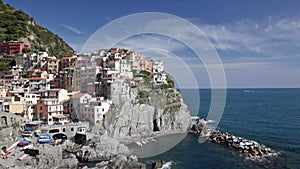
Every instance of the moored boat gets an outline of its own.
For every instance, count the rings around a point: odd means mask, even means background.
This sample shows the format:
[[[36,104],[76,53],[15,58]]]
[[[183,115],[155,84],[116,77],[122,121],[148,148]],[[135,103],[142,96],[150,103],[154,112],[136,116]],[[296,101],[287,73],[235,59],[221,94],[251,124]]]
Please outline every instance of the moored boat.
[[[52,137],[50,135],[46,134],[41,134],[39,137],[37,142],[40,144],[47,143],[49,143],[53,141]]]

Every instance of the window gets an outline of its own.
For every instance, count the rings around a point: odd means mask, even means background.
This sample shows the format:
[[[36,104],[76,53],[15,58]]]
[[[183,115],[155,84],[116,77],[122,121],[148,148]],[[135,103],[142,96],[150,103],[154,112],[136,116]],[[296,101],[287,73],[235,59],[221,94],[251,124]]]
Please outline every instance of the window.
[[[52,129],[48,131],[50,132],[48,133],[59,133],[59,129]]]
[[[74,131],[74,128],[72,126],[71,131]]]
[[[65,130],[67,129],[63,128],[63,132],[65,132]]]

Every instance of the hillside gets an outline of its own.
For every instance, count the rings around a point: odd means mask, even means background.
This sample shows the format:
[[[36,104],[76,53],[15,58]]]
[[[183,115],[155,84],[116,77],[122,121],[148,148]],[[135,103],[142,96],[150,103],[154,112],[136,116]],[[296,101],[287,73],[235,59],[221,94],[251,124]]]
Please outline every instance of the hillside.
[[[2,0],[0,0],[0,42],[11,41],[25,41],[23,42],[29,41],[32,46],[33,52],[38,51],[45,51],[49,53],[49,55],[53,55],[59,57],[66,55],[72,54],[74,51],[66,42],[57,35],[53,33],[47,29],[36,23],[33,17],[31,17],[25,13],[21,10],[17,10],[7,4],[3,4]]]

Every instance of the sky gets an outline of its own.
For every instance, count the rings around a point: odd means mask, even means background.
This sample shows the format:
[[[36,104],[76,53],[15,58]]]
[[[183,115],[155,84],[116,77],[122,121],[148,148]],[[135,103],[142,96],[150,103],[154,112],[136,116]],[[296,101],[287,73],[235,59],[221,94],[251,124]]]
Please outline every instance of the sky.
[[[157,12],[169,14],[182,18],[195,26],[202,31],[216,50],[222,64],[226,78],[226,84],[228,88],[291,88],[300,87],[300,1],[260,0],[243,1],[237,0],[182,1],[176,0],[152,1],[141,0],[123,1],[102,1],[94,0],[84,1],[74,0],[70,1],[54,0],[29,0],[25,1],[9,0],[4,0],[5,3],[24,11],[36,19],[37,23],[47,28],[64,39],[69,44],[79,53],[86,42],[93,34],[104,26],[119,18],[136,13],[149,12]],[[193,73],[192,73],[198,83],[200,88],[209,88],[212,82],[211,78],[220,79],[210,74],[201,63],[191,56],[196,54],[185,44],[172,37],[161,36],[145,34],[129,38],[118,44],[131,49],[146,51],[150,53],[151,49],[161,48],[152,55],[180,55],[185,64]],[[164,29],[173,32],[181,30],[185,27],[179,24],[174,26],[165,25]],[[194,35],[188,34],[189,28],[180,35],[184,39],[192,39]],[[177,63],[172,66],[165,66],[180,70],[186,70]],[[185,79],[185,85],[189,87],[190,79]],[[179,81],[184,78],[185,72],[181,77],[177,77]],[[211,64],[207,67],[212,67],[216,64]],[[143,20],[139,20],[136,22],[143,22]],[[125,28],[126,23],[123,23]]]

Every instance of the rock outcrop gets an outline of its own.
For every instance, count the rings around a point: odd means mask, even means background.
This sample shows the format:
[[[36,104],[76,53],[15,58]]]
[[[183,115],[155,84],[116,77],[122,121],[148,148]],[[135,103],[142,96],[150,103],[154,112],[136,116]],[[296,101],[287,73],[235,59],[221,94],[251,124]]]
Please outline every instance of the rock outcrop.
[[[96,136],[89,140],[90,144],[83,146],[76,154],[77,158],[81,161],[107,161],[118,155],[127,155],[129,152],[128,148],[123,144],[119,143],[118,141],[113,138],[104,136],[98,137],[100,136]]]
[[[69,158],[63,158],[62,155],[62,151],[61,147],[55,147],[51,145],[42,145],[38,148],[40,153],[39,155],[35,157],[31,157],[31,156],[26,160],[22,161],[16,160],[15,162],[16,168],[29,169],[52,169],[57,168],[55,169],[72,168],[77,168],[78,162],[78,161],[75,155],[70,155]]]
[[[105,136],[95,136],[95,135],[88,141],[90,142],[86,145],[81,147],[79,151],[76,154],[77,159],[82,162],[98,162],[94,168],[94,169],[101,168],[115,168],[132,169],[136,168],[137,169],[146,169],[146,165],[139,162],[138,163],[138,158],[136,156],[130,155],[129,156],[129,151],[127,147],[123,144],[120,143],[120,142],[113,138]],[[64,144],[67,147],[73,147],[77,144],[75,144],[70,141],[69,141]]]
[[[106,132],[108,136],[115,137],[145,137],[153,135],[156,132],[164,132],[171,131],[186,132],[190,126],[191,122],[190,113],[179,92],[174,89],[170,89],[169,91],[165,90],[166,91],[149,91],[147,94],[147,102],[141,104],[138,99],[136,102],[128,101],[123,101],[118,105],[113,105],[110,110],[106,115],[106,119],[102,126],[94,129],[95,133],[99,132],[104,133]]]
[[[139,163],[137,157],[135,156],[131,156],[127,157],[123,155],[119,155],[115,157],[108,161],[104,161],[100,163],[97,163],[95,168],[114,168],[131,169],[146,169],[146,165],[142,163]]]

